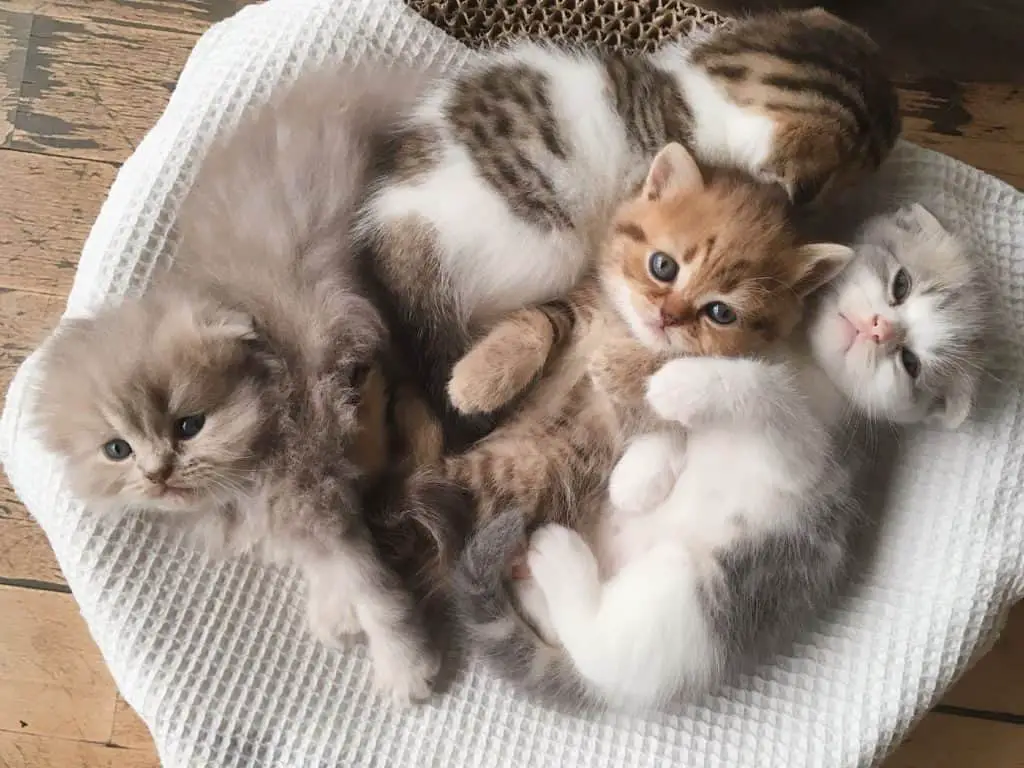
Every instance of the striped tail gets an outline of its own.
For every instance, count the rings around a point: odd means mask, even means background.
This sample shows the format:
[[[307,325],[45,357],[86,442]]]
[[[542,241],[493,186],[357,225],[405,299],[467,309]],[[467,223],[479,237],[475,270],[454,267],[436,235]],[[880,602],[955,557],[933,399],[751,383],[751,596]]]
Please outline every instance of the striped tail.
[[[468,542],[457,565],[453,578],[454,603],[459,622],[472,651],[484,660],[488,667],[499,676],[550,701],[578,710],[581,704],[599,705],[598,700],[591,694],[563,648],[546,642],[537,631],[521,614],[509,583],[508,573],[512,559],[525,548],[527,541],[526,517],[521,510],[513,508],[503,511],[485,524]]]

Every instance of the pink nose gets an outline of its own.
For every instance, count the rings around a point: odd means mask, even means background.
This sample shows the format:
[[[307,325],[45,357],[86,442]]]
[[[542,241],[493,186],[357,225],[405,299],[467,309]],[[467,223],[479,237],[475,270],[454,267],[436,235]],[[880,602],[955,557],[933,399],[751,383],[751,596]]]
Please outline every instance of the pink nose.
[[[875,315],[869,320],[865,321],[861,321],[855,324],[859,333],[872,339],[877,343],[881,344],[886,342],[893,338],[894,332],[891,322],[885,318],[879,315]]]
[[[871,334],[877,343],[883,343],[893,338],[894,334],[892,325],[888,320],[883,317],[876,315],[874,319],[873,326]]]

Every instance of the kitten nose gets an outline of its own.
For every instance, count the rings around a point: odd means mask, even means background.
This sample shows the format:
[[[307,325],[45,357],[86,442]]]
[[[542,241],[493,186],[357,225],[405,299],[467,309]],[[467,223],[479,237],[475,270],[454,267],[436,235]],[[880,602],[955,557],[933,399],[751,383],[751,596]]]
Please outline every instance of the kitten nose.
[[[156,469],[154,470],[149,470],[144,472],[145,477],[151,482],[155,484],[162,484],[170,477],[173,468],[170,462],[166,462]]]
[[[680,324],[680,317],[672,312],[662,309],[660,312],[661,321],[663,327],[668,327]]]
[[[893,325],[885,318],[879,315],[875,315],[873,319],[869,335],[878,343],[885,343],[894,337]]]

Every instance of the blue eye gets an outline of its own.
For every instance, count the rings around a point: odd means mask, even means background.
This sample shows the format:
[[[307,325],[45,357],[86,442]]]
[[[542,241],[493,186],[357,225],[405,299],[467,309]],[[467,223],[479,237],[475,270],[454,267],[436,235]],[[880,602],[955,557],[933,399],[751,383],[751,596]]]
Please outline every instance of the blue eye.
[[[724,302],[716,301],[708,304],[703,309],[704,313],[716,324],[721,325],[729,325],[737,321],[736,313]]]
[[[897,305],[902,303],[906,299],[910,292],[912,285],[911,278],[905,269],[900,268],[893,277],[891,289],[893,301]]]
[[[202,429],[205,423],[205,414],[197,414],[179,419],[175,422],[174,429],[175,437],[182,440],[188,440],[196,436]]]
[[[900,350],[900,359],[903,367],[909,376],[916,379],[919,375],[921,370],[921,364],[917,355],[905,347]]]
[[[655,251],[650,255],[648,263],[649,270],[652,276],[657,280],[661,282],[672,282],[678,274],[679,270],[679,265],[673,258],[663,252]]]
[[[133,451],[129,443],[123,439],[117,438],[109,441],[101,447],[106,457],[112,461],[120,462],[126,459],[132,455]]]

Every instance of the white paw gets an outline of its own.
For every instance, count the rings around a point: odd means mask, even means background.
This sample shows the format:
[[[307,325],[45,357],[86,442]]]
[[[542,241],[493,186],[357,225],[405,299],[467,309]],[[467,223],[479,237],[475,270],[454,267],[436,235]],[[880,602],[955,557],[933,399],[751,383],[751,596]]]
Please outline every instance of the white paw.
[[[707,358],[680,358],[669,362],[649,378],[647,389],[647,402],[657,415],[667,421],[675,421],[685,426],[689,425],[707,396],[710,370]]]
[[[598,577],[596,560],[589,546],[578,533],[561,525],[548,525],[539,529],[531,536],[527,558],[531,575],[551,603],[559,603],[559,597],[571,594],[574,590],[584,588],[589,581],[597,582]],[[558,609],[551,605],[552,610]]]
[[[310,594],[307,604],[308,625],[312,633],[320,642],[333,647],[346,647],[354,636],[362,631],[353,603],[345,596],[338,594],[326,595],[315,591]]]
[[[668,497],[678,474],[675,468],[676,458],[685,451],[685,444],[681,436],[678,440],[673,436],[659,433],[642,436],[633,441],[616,464],[609,478],[609,498],[616,511],[632,515],[650,512]]]
[[[629,475],[628,469],[619,469],[623,466],[620,462],[613,472],[609,485],[609,498],[616,511],[631,515],[641,515],[652,511],[667,499],[674,485],[675,475],[668,471],[648,476]]]
[[[427,699],[431,694],[434,681],[440,669],[441,659],[439,655],[412,636],[403,637],[398,635],[385,638],[371,638],[369,648],[373,664],[375,686],[382,694],[390,697],[394,705],[402,707]]]

